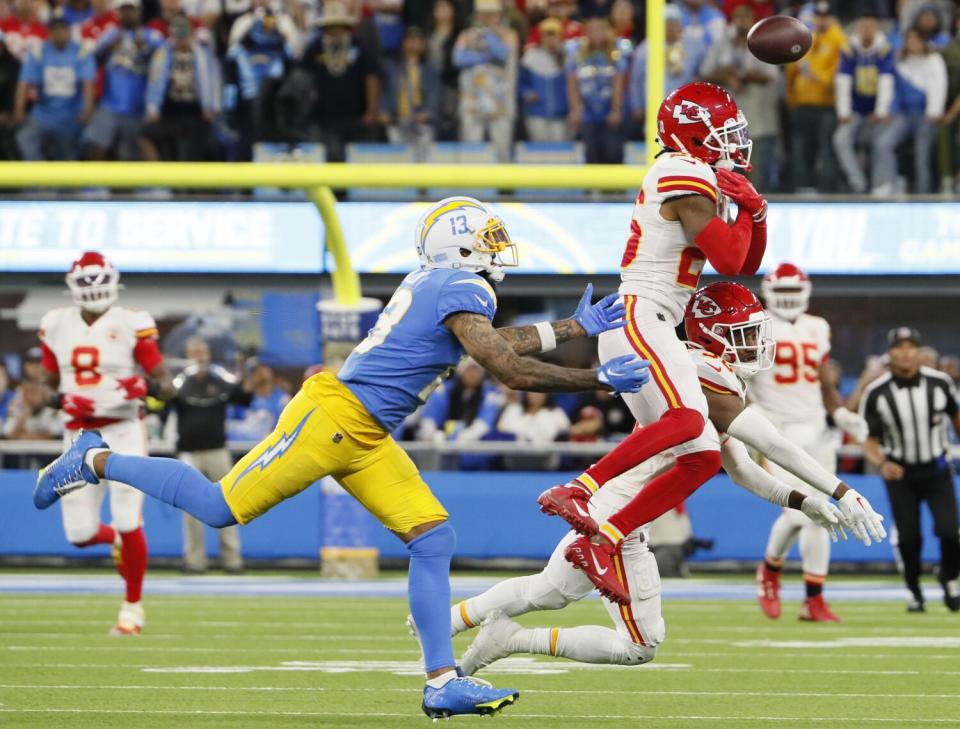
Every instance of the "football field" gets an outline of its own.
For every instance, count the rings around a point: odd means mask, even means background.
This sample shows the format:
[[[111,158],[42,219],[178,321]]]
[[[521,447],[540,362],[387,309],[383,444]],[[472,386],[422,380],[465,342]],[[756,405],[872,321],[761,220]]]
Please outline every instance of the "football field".
[[[0,580],[0,727],[425,727],[431,723],[420,711],[419,650],[402,625],[406,612],[402,580],[394,578],[363,583],[326,583],[307,577],[208,579],[154,578],[147,588],[147,632],[136,638],[108,637],[118,603],[115,578],[71,573],[30,575],[7,571]],[[584,666],[557,659],[519,655],[480,674],[500,685],[519,688],[522,699],[494,719],[460,717],[450,720],[464,726],[494,721],[503,726],[550,728],[618,724],[649,727],[888,727],[960,726],[960,615],[948,613],[933,590],[926,615],[907,615],[894,582],[854,581],[837,586],[835,607],[845,620],[841,625],[802,624],[796,620],[799,591],[787,591],[783,617],[776,622],[763,618],[750,597],[749,578],[666,581],[664,608],[668,637],[652,665],[629,668]],[[532,614],[519,620],[526,625],[608,624],[601,602],[591,598],[560,612]],[[467,577],[454,583],[459,596],[490,583],[489,578]],[[456,639],[458,656],[469,642],[469,634]]]

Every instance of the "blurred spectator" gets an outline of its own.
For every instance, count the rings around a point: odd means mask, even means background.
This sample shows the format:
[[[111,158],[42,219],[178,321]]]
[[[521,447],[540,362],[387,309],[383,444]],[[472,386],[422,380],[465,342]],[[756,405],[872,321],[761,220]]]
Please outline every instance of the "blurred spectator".
[[[634,43],[639,40],[640,33],[635,22],[635,8],[631,0],[615,0],[612,5],[610,11],[610,18],[614,33],[617,38],[624,39]]]
[[[930,47],[940,49],[946,46],[950,41],[950,34],[946,29],[950,28],[955,10],[948,2],[934,2],[930,0],[924,0],[913,2],[907,0],[900,9],[899,33],[895,32],[893,36],[892,44],[895,50],[900,50],[905,40],[906,31],[912,28],[917,29]]]
[[[594,17],[586,20],[584,37],[568,42],[566,65],[568,84],[570,126],[574,132],[579,132],[584,143],[586,162],[618,164],[623,160],[623,137],[622,130],[626,73],[630,59],[631,47],[629,42],[615,37],[608,18]]]
[[[373,0],[369,4],[380,40],[382,51],[389,57],[395,56],[400,52],[402,41],[404,37],[404,28],[402,20],[402,13],[404,0]]]
[[[196,40],[189,19],[181,14],[172,19],[169,26],[170,39],[155,53],[151,61],[148,81],[145,122],[140,142],[144,159],[148,161],[202,161],[211,135],[210,126],[218,110],[220,77],[215,58],[207,47]]]
[[[947,74],[943,57],[929,46],[917,30],[911,29],[905,33],[903,49],[899,52],[896,64],[896,88],[892,120],[878,135],[876,146],[877,165],[874,192],[880,195],[890,195],[896,190],[897,166],[896,150],[902,141],[913,138],[914,193],[929,194],[932,190],[931,152],[937,126],[944,116],[947,88]]]
[[[119,11],[120,25],[107,27],[97,38],[95,52],[97,61],[105,66],[103,96],[83,134],[83,140],[87,146],[87,157],[96,160],[104,160],[114,151],[118,159],[130,161],[139,158],[138,145],[145,103],[147,69],[154,50],[164,43],[164,39],[160,32],[142,26],[140,0],[115,0],[114,6]]]
[[[229,48],[225,59],[223,108],[229,112],[230,126],[239,134],[239,158],[250,159],[253,142],[271,138],[273,115],[277,92],[290,65],[297,53],[300,41],[300,35],[292,18],[285,13],[274,13],[269,0],[254,0],[250,10],[237,18],[229,32]]]
[[[397,60],[388,60],[385,67],[384,104],[388,138],[390,142],[412,145],[417,151],[417,160],[425,160],[429,145],[435,140],[434,125],[439,113],[440,81],[438,71],[426,57],[426,39],[422,29],[415,27],[408,27],[404,34],[400,56]]]
[[[35,0],[14,0],[11,4],[13,12],[8,16],[0,20],[0,33],[8,50],[17,60],[22,62],[29,48],[38,48],[47,37],[47,29],[38,14],[38,10],[46,7]]]
[[[85,50],[93,53],[96,48],[96,43],[100,36],[107,30],[120,25],[120,15],[113,7],[113,0],[91,0],[91,17],[82,23],[80,27],[80,40]],[[98,68],[97,89],[97,99],[102,95],[103,87],[103,68]]]
[[[862,395],[866,387],[875,380],[889,370],[889,356],[870,355],[866,358],[863,370],[859,378],[853,391],[848,399],[847,405],[850,410],[858,410]]]
[[[0,435],[2,435],[5,422],[7,418],[10,404],[14,396],[14,391],[12,382],[6,365],[0,362]]]
[[[941,26],[949,27],[955,11],[955,2],[951,0],[895,0],[899,30],[904,31],[915,26],[919,16],[924,10],[933,10],[936,15]]]
[[[147,23],[147,27],[157,30],[166,38],[170,38],[170,25],[174,19],[181,14],[188,18],[192,31],[196,36],[197,40],[206,43],[210,43],[210,34],[202,18],[188,15],[184,9],[181,0],[159,0],[159,14]]]
[[[937,369],[949,375],[956,385],[960,385],[960,358],[952,355],[942,355],[939,360]]]
[[[722,13],[705,0],[680,0],[679,4],[685,33],[689,37],[701,40],[709,46],[723,35],[726,25],[726,21]]]
[[[423,409],[416,435],[416,440],[440,442],[448,440],[463,442],[476,442],[495,430],[498,415],[502,405],[502,398],[497,386],[487,380],[483,368],[471,359],[466,359],[460,366],[456,375],[444,383],[431,395]]]
[[[563,39],[568,40],[582,36],[584,31],[583,26],[575,17],[578,11],[576,0],[547,0],[546,17],[558,19],[561,23]],[[532,27],[527,38],[527,45],[540,44],[540,28],[538,23]]]
[[[664,10],[665,24],[665,43],[666,57],[664,87],[665,96],[681,86],[694,80],[707,53],[708,45],[701,39],[687,34],[684,29],[681,12],[677,6],[667,5]],[[634,55],[630,73],[629,106],[635,127],[639,130],[633,135],[643,139],[643,126],[647,104],[646,93],[647,60],[648,48],[647,41],[642,41]]]
[[[843,51],[836,81],[836,109],[838,126],[832,140],[837,156],[852,191],[856,193],[863,193],[870,189],[856,150],[859,144],[875,145],[884,126],[888,124],[894,89],[894,63],[893,52],[881,30],[876,16],[864,15],[857,18],[856,27],[848,48]],[[873,153],[873,179],[878,179],[877,167],[879,155]]]
[[[19,152],[15,139],[16,126],[13,120],[13,116],[20,66],[18,59],[9,52],[3,39],[2,33],[0,33],[0,159],[15,159],[19,158]]]
[[[313,134],[326,146],[327,161],[344,162],[346,144],[355,141],[368,141],[375,134],[380,115],[380,96],[381,92],[380,69],[373,54],[362,43],[354,32],[355,21],[343,4],[328,0],[317,23],[319,30],[311,39],[303,53],[302,66],[311,76],[316,96],[311,118],[316,127]]]
[[[589,441],[614,439],[618,440],[632,432],[635,424],[634,418],[622,400],[605,391],[585,393],[579,398],[577,414],[577,419],[571,427],[570,440]]]
[[[723,0],[722,6],[725,16],[732,20],[738,7],[747,6],[751,8],[757,21],[773,15],[777,13],[777,3],[773,0]]]
[[[752,6],[745,4],[738,7],[733,13],[732,23],[710,49],[701,68],[701,75],[707,80],[721,85],[728,89],[737,101],[739,107],[749,121],[749,135],[753,143],[751,160],[753,168],[749,176],[760,191],[770,189],[774,181],[773,171],[779,127],[777,108],[779,71],[777,67],[760,61],[748,49],[746,43],[747,34],[755,21]]]
[[[72,32],[76,33],[85,22],[92,18],[94,13],[91,0],[67,0],[61,7],[62,14]]]
[[[513,435],[518,442],[535,445],[553,443],[570,430],[570,422],[565,412],[559,407],[553,404],[548,394],[536,392],[521,392],[516,402],[509,403],[504,409],[499,419],[497,427],[500,432]],[[555,470],[561,461],[558,453],[542,456],[507,456],[505,459],[508,470],[537,470],[542,469]]]
[[[459,82],[460,86],[460,140],[466,142],[481,142],[488,140],[493,144],[499,163],[508,162],[511,157],[516,100],[518,38],[513,30],[502,25],[502,0],[475,0],[473,24],[459,34],[453,53],[453,61],[460,70]]]
[[[436,126],[437,136],[441,139],[454,139],[458,136],[456,118],[458,98],[458,82],[459,70],[452,60],[453,48],[460,31],[454,4],[451,0],[436,0],[433,7],[431,27],[427,43],[427,55],[434,68],[439,71],[441,84],[439,117]]]
[[[960,136],[956,122],[960,117],[960,25],[952,41],[941,52],[946,65],[948,80],[948,107],[944,117],[944,124],[940,126],[938,144],[939,167],[941,174],[942,191],[946,193],[960,190],[960,177],[956,176],[960,165],[960,145]]]
[[[290,398],[278,384],[276,374],[270,366],[263,363],[256,363],[244,382],[244,388],[252,392],[252,397],[248,406],[231,406],[227,426],[227,440],[232,442],[243,441],[249,442],[261,440],[271,433],[280,415]]]
[[[22,67],[17,91],[14,116],[16,122],[22,124],[16,138],[23,159],[29,161],[56,160],[74,160],[78,157],[80,132],[93,113],[95,68],[92,56],[71,39],[70,27],[62,14],[57,14],[49,22],[49,39],[38,48],[30,48],[27,52]],[[35,100],[28,119],[26,108],[28,99]]]
[[[210,349],[203,339],[192,339],[186,345],[185,356],[192,363],[172,382],[177,394],[168,404],[176,410],[178,458],[196,468],[214,483],[223,477],[234,464],[226,446],[225,422],[227,403],[249,405],[253,397],[225,369],[211,363]],[[207,557],[204,541],[204,525],[184,511],[183,516],[183,537],[184,571],[191,573],[201,573],[207,570]],[[234,526],[218,530],[222,565],[226,572],[235,573],[242,571],[243,567],[238,527]]]
[[[835,109],[834,80],[839,64],[841,51],[847,46],[845,36],[833,18],[829,2],[822,0],[814,6],[812,48],[803,59],[786,67],[786,97],[789,108],[792,142],[793,182],[796,189],[803,192],[832,192],[835,188],[832,140],[835,124]]]
[[[9,405],[6,421],[3,425],[3,436],[9,439],[34,440],[56,438],[63,430],[56,410],[47,405],[45,391],[41,384],[34,382],[24,382],[18,388]]]
[[[933,369],[937,369],[940,358],[939,352],[933,347],[929,345],[919,347],[919,358],[920,366]]]
[[[557,18],[548,18],[540,22],[540,43],[527,48],[522,56],[519,77],[519,94],[523,104],[527,135],[532,142],[566,141],[569,137],[567,122],[568,106],[562,27]]]

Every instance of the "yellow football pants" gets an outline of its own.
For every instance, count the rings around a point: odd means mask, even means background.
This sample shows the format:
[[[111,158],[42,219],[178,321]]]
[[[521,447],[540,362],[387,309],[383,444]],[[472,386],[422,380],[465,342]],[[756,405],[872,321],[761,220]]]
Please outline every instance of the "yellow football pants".
[[[425,523],[446,519],[448,514],[423,480],[411,459],[383,429],[351,392],[330,373],[320,373],[307,380],[299,392],[284,409],[274,431],[244,456],[220,482],[225,500],[239,523],[246,524],[282,501],[296,495],[321,478],[331,475],[388,529],[401,534]]]

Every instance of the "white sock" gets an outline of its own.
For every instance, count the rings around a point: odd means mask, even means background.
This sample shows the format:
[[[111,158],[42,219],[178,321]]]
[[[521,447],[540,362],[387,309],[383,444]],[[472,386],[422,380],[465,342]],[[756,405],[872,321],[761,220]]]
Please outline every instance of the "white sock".
[[[797,537],[800,528],[785,514],[781,513],[771,528],[766,551],[766,556],[779,560],[785,558]]]
[[[537,610],[559,609],[573,601],[564,597],[541,572],[533,575],[507,579],[498,583],[482,594],[456,604],[451,609],[451,621],[453,634],[478,626],[492,611],[499,610],[511,617]]]
[[[614,630],[600,626],[580,626],[572,628],[551,628],[523,629],[514,634],[508,648],[515,652],[524,652],[542,655],[558,656],[584,663],[619,665],[636,665],[650,661],[655,653],[655,649],[638,645],[623,637]]]
[[[449,670],[438,676],[426,680],[426,685],[436,689],[442,688],[447,683],[458,676],[455,670]]]
[[[802,562],[803,573],[824,576],[828,574],[831,550],[831,542],[827,530],[812,522],[801,529],[799,537],[799,546]]]
[[[88,466],[92,472],[96,474],[96,471],[94,467],[94,458],[101,453],[109,452],[109,449],[99,448],[89,448],[84,455],[84,464]]]

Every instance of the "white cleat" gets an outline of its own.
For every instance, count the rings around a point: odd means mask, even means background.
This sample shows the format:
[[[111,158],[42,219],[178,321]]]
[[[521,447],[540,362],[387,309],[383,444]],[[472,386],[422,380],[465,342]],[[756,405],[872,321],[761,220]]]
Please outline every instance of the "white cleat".
[[[110,630],[110,635],[117,636],[137,635],[141,634],[145,621],[145,615],[142,603],[136,603],[122,602],[117,622],[115,626]]]
[[[460,667],[465,675],[470,676],[498,660],[512,655],[514,651],[509,648],[512,637],[523,628],[499,610],[491,612],[481,624],[479,633],[461,658]]]

